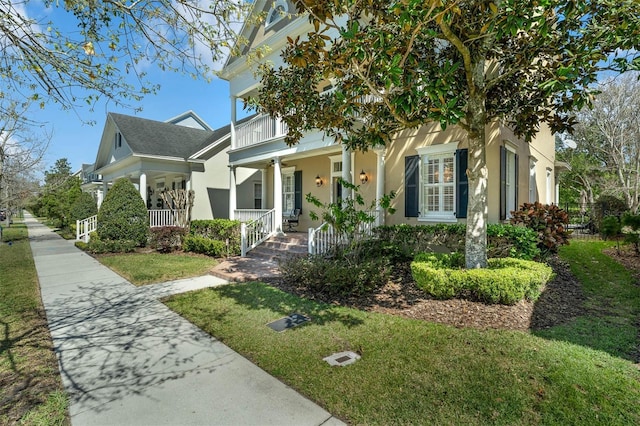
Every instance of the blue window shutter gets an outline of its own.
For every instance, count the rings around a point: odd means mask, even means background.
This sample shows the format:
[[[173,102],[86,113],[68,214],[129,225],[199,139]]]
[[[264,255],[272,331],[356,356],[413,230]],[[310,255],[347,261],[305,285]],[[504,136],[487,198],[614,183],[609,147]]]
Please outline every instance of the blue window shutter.
[[[417,155],[405,157],[405,217],[419,217],[419,165],[420,157]]]
[[[500,146],[500,180],[499,182],[500,186],[499,215],[501,221],[506,219],[506,174],[507,173],[506,166],[506,155],[507,151],[504,146]]]
[[[302,171],[294,171],[294,209],[300,209],[300,213],[302,210]]]
[[[467,218],[468,196],[468,177],[466,172],[468,167],[468,149],[458,149],[456,152],[456,207],[456,212],[455,214],[457,218]]]

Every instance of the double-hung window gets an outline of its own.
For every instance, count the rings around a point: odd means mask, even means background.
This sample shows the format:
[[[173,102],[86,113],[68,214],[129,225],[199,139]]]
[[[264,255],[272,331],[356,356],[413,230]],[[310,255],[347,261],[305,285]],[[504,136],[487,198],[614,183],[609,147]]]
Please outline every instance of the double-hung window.
[[[294,167],[282,169],[282,207],[285,214],[292,212],[295,209],[302,209],[302,171],[295,171]]]
[[[511,211],[517,210],[518,196],[518,156],[513,147],[508,146],[500,146],[500,220],[510,219],[511,215]]]
[[[459,218],[466,217],[468,187],[466,174],[467,162],[467,150],[458,150],[456,143],[425,147],[417,149],[418,155],[405,158],[405,216],[410,217],[416,217],[420,220],[444,222],[452,222]]]

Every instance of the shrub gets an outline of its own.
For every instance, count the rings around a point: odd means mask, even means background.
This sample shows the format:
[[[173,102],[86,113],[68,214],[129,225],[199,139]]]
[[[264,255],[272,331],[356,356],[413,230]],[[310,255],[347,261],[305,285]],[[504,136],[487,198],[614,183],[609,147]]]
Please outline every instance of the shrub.
[[[131,182],[127,178],[122,178],[117,180],[107,193],[98,213],[97,222],[97,233],[101,241],[133,241],[137,247],[146,245],[149,229],[149,224],[148,213],[145,204],[137,191]]]
[[[622,214],[628,210],[627,204],[623,200],[611,195],[602,195],[596,200],[594,208],[594,224],[597,231],[601,232],[602,222],[607,216],[615,216],[619,218]]]
[[[301,257],[290,257],[280,263],[280,268],[282,279],[313,291],[325,294],[329,296],[356,296],[368,293],[377,287],[385,284],[389,278],[390,270],[390,265],[386,258],[363,260],[357,263],[350,262],[343,256],[326,257],[322,256],[305,256]]]
[[[158,252],[167,253],[178,249],[182,247],[184,238],[188,231],[184,228],[176,226],[166,226],[162,227],[152,228],[150,231],[149,242],[149,246]]]
[[[601,237],[605,240],[609,238],[616,237],[621,233],[621,226],[620,219],[615,216],[607,216],[602,219],[600,226],[600,233]]]
[[[536,300],[545,284],[550,280],[553,274],[551,268],[543,264],[529,260],[509,258],[497,259],[488,259],[488,268],[476,269],[463,269],[463,254],[441,255],[424,253],[417,255],[415,260],[411,264],[412,275],[418,287],[434,297],[440,299],[447,299],[457,297],[472,299],[488,303],[496,303],[512,305],[523,299]]]
[[[640,255],[640,215],[633,215],[629,213],[625,213],[622,218],[622,230],[625,236],[625,241],[633,244],[636,254]]]
[[[186,251],[204,254],[215,257],[220,257],[228,255],[228,249],[225,241],[216,240],[198,235],[188,235],[184,238],[183,245],[183,249]]]
[[[374,240],[367,243],[364,249],[374,255],[389,256],[392,260],[401,261],[412,259],[416,253],[425,252],[456,252],[463,251],[464,247],[466,229],[464,224],[439,224],[414,226],[403,224],[402,225],[384,226],[374,229]],[[512,257],[530,260],[539,257],[540,251],[537,246],[538,236],[537,232],[524,227],[504,224],[489,224],[487,228],[487,239],[488,257]]]
[[[191,222],[189,236],[200,237],[218,241],[217,246],[223,245],[225,249],[220,251],[220,254],[231,255],[239,255],[241,251],[240,246],[241,242],[240,227],[241,225],[239,220],[219,219],[211,220],[195,220]],[[197,246],[204,244],[205,246],[208,245],[199,241],[197,242],[192,241],[189,245],[182,244],[184,249],[189,250],[185,247]]]
[[[102,240],[96,233],[92,233],[90,237],[89,243],[85,246],[85,250],[93,254],[116,253],[124,253],[133,252],[138,245],[136,241],[128,240]]]
[[[538,247],[543,253],[546,252],[556,253],[558,249],[561,245],[568,244],[570,232],[567,227],[569,220],[568,214],[565,211],[554,205],[544,205],[538,202],[533,203],[524,203],[519,210],[512,212],[511,224],[521,224],[537,232],[538,236]]]
[[[71,224],[75,225],[75,221],[85,219],[98,214],[98,210],[96,202],[90,193],[82,192],[74,202],[71,206],[70,210],[70,214]]]

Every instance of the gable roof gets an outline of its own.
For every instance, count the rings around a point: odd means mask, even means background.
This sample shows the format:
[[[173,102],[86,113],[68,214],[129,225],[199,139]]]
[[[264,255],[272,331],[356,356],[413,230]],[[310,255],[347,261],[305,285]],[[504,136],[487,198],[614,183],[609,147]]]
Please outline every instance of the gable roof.
[[[229,132],[229,125],[215,131],[197,129],[174,124],[114,113],[108,113],[134,154],[151,156],[174,157],[186,159],[199,150],[220,138],[223,132]]]
[[[189,120],[193,120],[201,128],[205,130],[214,130],[199,116],[192,110],[190,110],[164,121],[167,123],[182,125],[186,127],[194,127],[193,125],[187,124]]]

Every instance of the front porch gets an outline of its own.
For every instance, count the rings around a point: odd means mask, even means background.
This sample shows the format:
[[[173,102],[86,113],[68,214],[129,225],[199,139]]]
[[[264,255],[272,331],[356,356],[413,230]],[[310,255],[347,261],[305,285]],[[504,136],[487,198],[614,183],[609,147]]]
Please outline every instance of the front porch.
[[[151,210],[148,210],[149,218],[149,224],[150,228],[170,226],[175,226],[175,218],[172,210],[168,209],[155,209]],[[86,243],[89,241],[91,233],[97,231],[97,215],[95,215],[85,219],[76,221],[76,241],[82,241]]]

